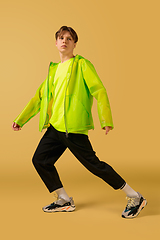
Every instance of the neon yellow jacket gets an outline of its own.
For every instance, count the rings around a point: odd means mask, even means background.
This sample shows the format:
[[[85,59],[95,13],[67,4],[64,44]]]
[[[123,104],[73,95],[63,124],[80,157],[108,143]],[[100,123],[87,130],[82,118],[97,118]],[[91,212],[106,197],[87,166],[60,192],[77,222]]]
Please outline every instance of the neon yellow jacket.
[[[79,55],[74,56],[73,64],[69,68],[67,74],[68,85],[67,86],[65,95],[65,99],[62,99],[62,104],[64,104],[64,118],[65,122],[66,132],[73,132],[94,129],[93,120],[91,110],[93,102],[93,98],[94,96],[97,100],[98,113],[101,126],[103,128],[106,126],[111,126],[113,129],[113,124],[110,106],[106,90],[103,85],[93,65],[90,61]],[[22,127],[26,123],[40,111],[39,127],[39,131],[41,131],[45,128],[49,127],[49,120],[52,114],[52,104],[54,100],[53,92],[54,84],[54,78],[58,63],[51,62],[49,68],[48,75],[44,82],[40,86],[36,92],[35,96],[32,98],[20,114],[14,121],[16,123]]]

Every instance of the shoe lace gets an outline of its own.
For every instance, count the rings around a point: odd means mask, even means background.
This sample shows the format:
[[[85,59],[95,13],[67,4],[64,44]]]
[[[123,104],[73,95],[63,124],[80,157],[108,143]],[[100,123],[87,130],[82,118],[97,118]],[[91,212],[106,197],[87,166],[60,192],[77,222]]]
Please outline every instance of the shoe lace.
[[[135,207],[136,205],[135,198],[132,198],[126,197],[127,201],[128,200],[126,208],[128,209],[132,207]]]

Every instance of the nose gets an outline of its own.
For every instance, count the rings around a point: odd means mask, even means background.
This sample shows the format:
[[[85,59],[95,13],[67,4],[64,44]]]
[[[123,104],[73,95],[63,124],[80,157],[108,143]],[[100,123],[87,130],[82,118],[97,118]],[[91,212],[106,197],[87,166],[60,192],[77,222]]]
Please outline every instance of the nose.
[[[68,38],[67,37],[65,38],[65,36],[63,39],[63,43],[68,44]]]

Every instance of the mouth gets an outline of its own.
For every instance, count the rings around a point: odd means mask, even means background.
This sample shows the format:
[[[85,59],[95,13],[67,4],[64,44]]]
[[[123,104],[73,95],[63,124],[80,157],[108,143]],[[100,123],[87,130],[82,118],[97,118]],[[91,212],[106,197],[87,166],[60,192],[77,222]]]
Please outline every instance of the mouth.
[[[66,48],[67,46],[66,45],[62,45],[61,47]]]

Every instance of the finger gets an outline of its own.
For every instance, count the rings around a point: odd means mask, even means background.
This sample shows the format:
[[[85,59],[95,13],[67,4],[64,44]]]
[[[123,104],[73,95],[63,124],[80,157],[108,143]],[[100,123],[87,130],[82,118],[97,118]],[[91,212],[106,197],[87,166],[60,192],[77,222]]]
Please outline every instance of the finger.
[[[14,122],[13,125],[14,128],[17,128],[18,126],[18,124]]]
[[[18,131],[22,129],[21,128],[17,123],[13,122],[12,127],[12,128],[14,131]]]
[[[21,130],[21,128],[18,124],[15,129],[18,131],[19,130]]]
[[[18,131],[22,129],[18,127],[17,127],[13,130]]]
[[[12,124],[12,129],[15,130],[15,123]]]

